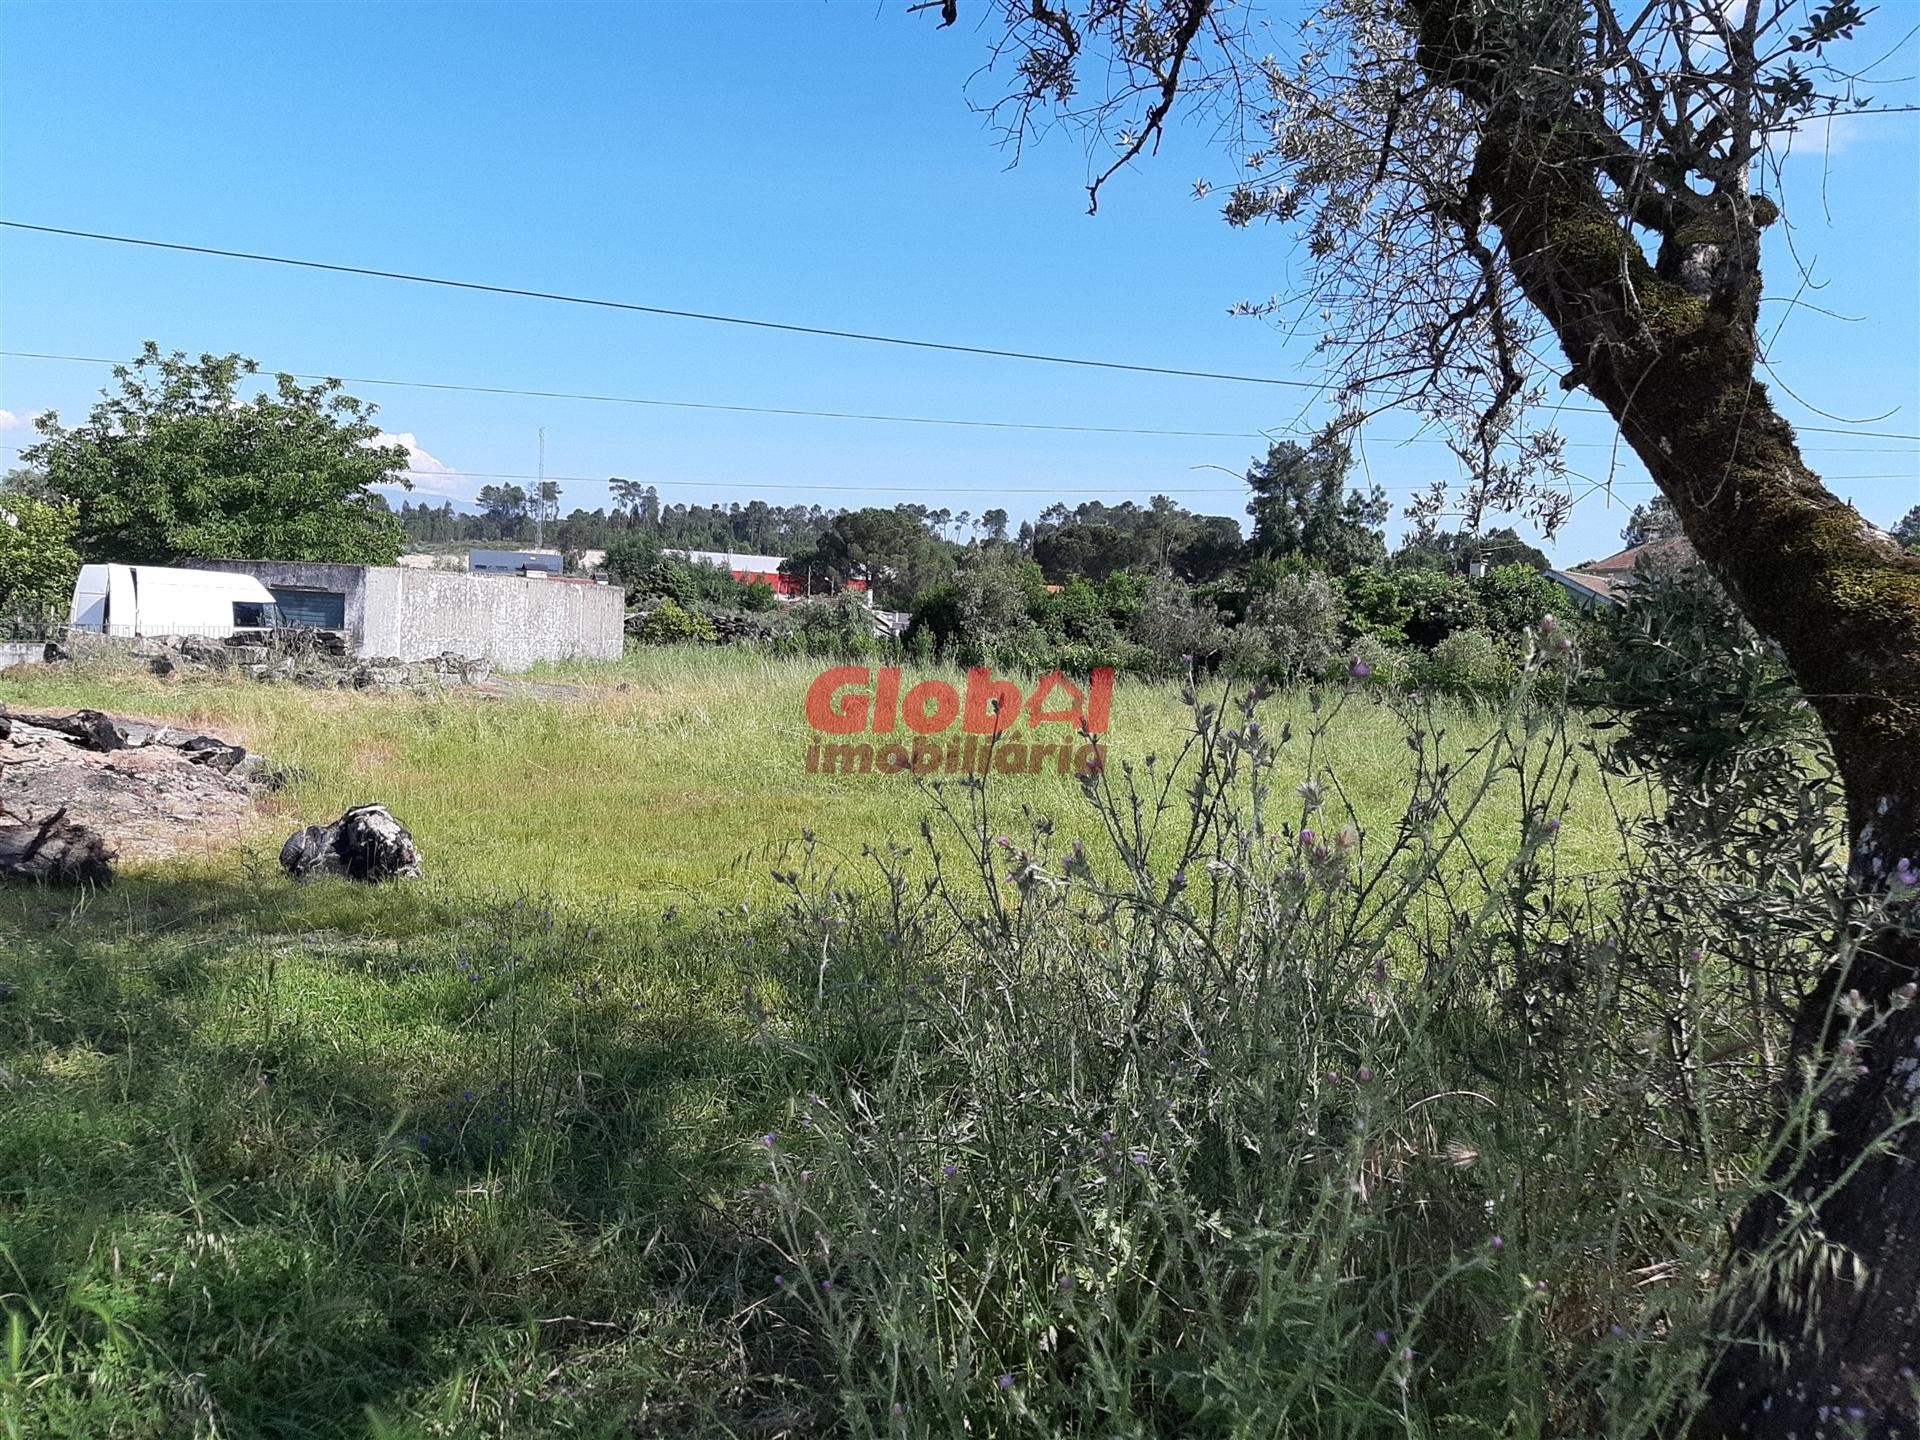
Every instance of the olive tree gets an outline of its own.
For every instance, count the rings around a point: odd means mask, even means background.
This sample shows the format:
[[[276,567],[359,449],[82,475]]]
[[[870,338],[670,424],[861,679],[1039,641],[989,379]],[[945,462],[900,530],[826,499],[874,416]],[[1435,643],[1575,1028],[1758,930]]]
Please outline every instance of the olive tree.
[[[1230,223],[1281,222],[1302,238],[1300,286],[1270,308],[1315,334],[1346,424],[1394,407],[1444,433],[1470,478],[1463,498],[1438,487],[1420,508],[1527,513],[1552,530],[1571,506],[1560,436],[1540,417],[1555,392],[1583,390],[1602,406],[1673,508],[1688,539],[1755,628],[1778,645],[1819,715],[1845,786],[1852,884],[1863,897],[1905,894],[1920,850],[1920,561],[1821,484],[1763,382],[1761,259],[1784,214],[1782,151],[1809,121],[1869,104],[1842,62],[1867,17],[1859,0],[1325,0],[1286,59],[1254,57],[1257,13],[1219,0],[996,0],[996,56],[1017,78],[992,108],[1017,140],[1060,118],[1079,122],[1095,147],[1091,200],[1124,164],[1152,150],[1181,103],[1212,110],[1229,135],[1251,136],[1223,208]],[[1858,1408],[1870,1434],[1914,1436],[1912,1375],[1920,1363],[1920,1128],[1911,1123],[1920,1008],[1908,1006],[1920,950],[1911,926],[1880,923],[1849,962],[1810,985],[1795,1028],[1802,1062],[1823,1062],[1842,1043],[1835,1011],[1863,1006],[1887,1018],[1792,1167],[1740,1224],[1735,1253],[1752,1256],[1794,1231],[1812,1262],[1786,1283],[1761,1283],[1727,1311],[1732,1340],[1711,1377],[1705,1429],[1747,1435],[1840,1433],[1825,1407]]]

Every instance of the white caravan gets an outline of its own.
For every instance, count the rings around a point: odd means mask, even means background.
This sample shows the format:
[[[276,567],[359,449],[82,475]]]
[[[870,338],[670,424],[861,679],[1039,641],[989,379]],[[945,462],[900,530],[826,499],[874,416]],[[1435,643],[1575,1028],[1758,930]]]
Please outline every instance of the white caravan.
[[[82,566],[74,591],[69,619],[70,629],[117,637],[194,635],[222,639],[238,630],[273,626],[278,620],[275,597],[259,579],[245,574],[140,565],[98,564]]]

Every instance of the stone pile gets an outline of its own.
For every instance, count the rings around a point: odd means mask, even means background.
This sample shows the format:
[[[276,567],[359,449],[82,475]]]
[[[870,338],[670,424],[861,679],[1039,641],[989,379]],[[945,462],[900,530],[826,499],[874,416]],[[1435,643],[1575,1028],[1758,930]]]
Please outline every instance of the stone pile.
[[[157,675],[233,673],[268,682],[287,682],[314,688],[394,689],[414,687],[481,684],[492,676],[491,663],[449,651],[426,660],[407,662],[394,657],[360,659],[348,653],[345,636],[336,631],[296,630],[292,631],[241,631],[223,640],[198,637],[156,637],[139,640],[133,647]]]

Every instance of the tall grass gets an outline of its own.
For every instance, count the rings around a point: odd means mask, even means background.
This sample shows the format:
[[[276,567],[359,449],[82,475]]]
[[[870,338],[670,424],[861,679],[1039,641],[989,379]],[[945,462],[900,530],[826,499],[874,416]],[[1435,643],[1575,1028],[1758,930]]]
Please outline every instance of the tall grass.
[[[1317,697],[1122,690],[1110,768],[1085,786],[1034,777],[920,790],[893,777],[806,777],[794,741],[808,667],[691,653],[573,674],[573,699],[320,695],[272,687],[9,676],[9,700],[109,706],[228,728],[304,771],[262,840],[360,799],[387,799],[416,830],[434,879],[409,887],[289,886],[262,851],[141,867],[97,896],[0,895],[0,1155],[0,1429],[13,1436],[1047,1435],[1636,1436],[1685,1413],[1723,1324],[1724,1232],[1767,1157],[1782,1022],[1731,956],[1809,968],[1829,941],[1841,880],[1825,853],[1769,870],[1759,898],[1687,851],[1627,832],[1643,802],[1601,792],[1585,728],[1532,687],[1491,715],[1395,699],[1358,684]],[[1765,1263],[1817,1262],[1803,1233]]]

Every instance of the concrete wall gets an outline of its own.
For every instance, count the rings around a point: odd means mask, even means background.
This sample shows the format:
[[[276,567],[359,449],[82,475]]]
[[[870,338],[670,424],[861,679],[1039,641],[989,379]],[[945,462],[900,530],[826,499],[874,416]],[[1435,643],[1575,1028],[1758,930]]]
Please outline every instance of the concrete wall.
[[[321,589],[345,594],[345,621],[357,656],[416,661],[451,651],[466,658],[486,658],[501,670],[522,670],[541,660],[572,658],[618,659],[624,650],[624,592],[618,587],[412,568],[230,560],[195,562],[193,567],[251,574],[267,585]]]
[[[359,635],[358,654],[418,661],[450,650],[463,656],[488,659],[500,670],[521,670],[539,661],[569,658],[618,659],[624,651],[624,593],[619,587],[577,584],[559,580],[423,571],[398,567],[366,570],[365,631]]]
[[[25,642],[0,642],[0,671],[18,665],[38,664],[42,662],[46,645],[44,641]]]

